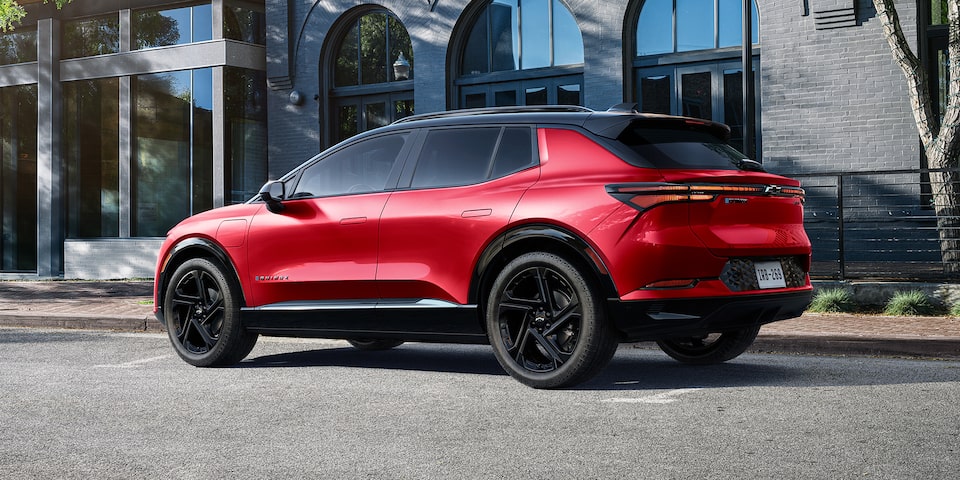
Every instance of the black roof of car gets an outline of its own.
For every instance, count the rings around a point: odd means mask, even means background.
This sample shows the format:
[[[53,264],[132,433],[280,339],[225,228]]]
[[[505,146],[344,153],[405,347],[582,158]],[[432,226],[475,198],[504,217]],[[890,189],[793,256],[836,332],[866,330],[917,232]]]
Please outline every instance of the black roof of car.
[[[497,107],[444,111],[421,114],[403,118],[385,128],[400,128],[413,126],[422,127],[456,125],[517,124],[557,124],[579,126],[597,135],[608,138],[617,138],[627,126],[639,122],[651,128],[672,128],[706,130],[725,140],[729,137],[729,127],[720,123],[700,119],[656,114],[640,113],[622,103],[606,111],[595,111],[581,106],[560,106],[556,105]]]

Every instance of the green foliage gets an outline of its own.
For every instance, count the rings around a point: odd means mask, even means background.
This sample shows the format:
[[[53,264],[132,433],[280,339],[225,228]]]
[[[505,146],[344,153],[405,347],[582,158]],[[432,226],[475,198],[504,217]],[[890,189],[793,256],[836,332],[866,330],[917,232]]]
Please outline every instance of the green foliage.
[[[949,315],[953,317],[960,317],[960,303],[956,304],[955,304],[950,308]]]
[[[24,16],[26,16],[26,11],[18,1],[14,0],[0,0],[0,32],[7,32],[14,29],[15,25],[20,24]],[[73,0],[55,0],[54,2],[59,10]],[[44,0],[45,5],[49,0]]]
[[[0,31],[5,32],[12,30],[15,24],[19,24],[26,13],[24,9],[20,4],[13,0],[0,0]]]
[[[832,289],[818,290],[808,308],[809,311],[819,313],[831,313],[850,312],[855,311],[857,307],[850,292],[842,288],[834,288]]]
[[[933,315],[937,313],[937,307],[933,304],[925,293],[919,290],[914,290],[905,292],[897,292],[888,302],[883,314],[897,316],[920,315]]]

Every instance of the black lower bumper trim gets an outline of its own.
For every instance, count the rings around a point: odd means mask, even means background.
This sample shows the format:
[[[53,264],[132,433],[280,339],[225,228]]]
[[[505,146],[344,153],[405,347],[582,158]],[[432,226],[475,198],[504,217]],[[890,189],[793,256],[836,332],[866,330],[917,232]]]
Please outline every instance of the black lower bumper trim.
[[[810,303],[812,296],[811,289],[798,292],[733,296],[726,297],[624,302],[618,299],[608,299],[608,312],[616,327],[623,336],[622,341],[640,341],[699,335],[749,328],[776,321],[799,317]]]

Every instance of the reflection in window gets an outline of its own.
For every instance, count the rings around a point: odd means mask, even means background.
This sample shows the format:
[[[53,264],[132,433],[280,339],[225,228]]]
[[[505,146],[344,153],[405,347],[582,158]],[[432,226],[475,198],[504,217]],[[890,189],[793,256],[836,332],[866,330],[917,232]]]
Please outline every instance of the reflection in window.
[[[467,129],[445,129],[431,131],[425,139],[412,181],[412,188],[423,188],[465,185],[481,182],[487,178],[496,144],[500,134],[501,128],[469,128]]]
[[[266,45],[266,21],[263,3],[254,3],[238,0],[225,0],[224,5],[223,18],[224,38],[248,43]]]
[[[37,30],[35,25],[28,27],[20,27],[15,31],[0,34],[0,65],[6,65],[31,62],[36,62],[38,57],[37,40]]]
[[[0,121],[0,271],[35,271],[37,267],[37,177],[37,85],[31,85],[0,88]]]
[[[357,194],[379,192],[387,188],[386,184],[408,136],[407,134],[392,134],[357,143],[335,152],[306,169],[296,187],[292,197],[318,197],[349,194]]]
[[[132,191],[133,211],[132,236],[163,236],[169,228],[187,216],[212,208],[213,201],[212,182],[212,101],[213,97],[212,68],[134,76],[134,166]]]
[[[119,80],[115,78],[69,82],[63,85],[64,104],[63,109],[63,151],[66,179],[66,208],[67,238],[119,237],[119,147],[120,143],[119,126]]]
[[[948,24],[948,8],[949,0],[930,0],[930,25],[944,25]]]
[[[373,12],[360,17],[344,36],[336,50],[337,54],[335,62],[334,79],[334,87],[366,85],[413,79],[414,59],[411,41],[407,31],[396,17],[386,12]],[[393,64],[405,60],[411,66],[403,78],[397,78]]]
[[[133,15],[132,28],[135,38],[136,49],[141,49],[206,41],[212,40],[212,25],[211,4],[161,10],[157,9],[135,11]]]
[[[67,59],[115,53],[119,52],[119,15],[115,13],[111,15],[64,22],[62,28],[62,58]]]
[[[262,185],[268,178],[267,163],[266,86],[265,72],[225,66],[224,71],[225,126],[224,153],[225,188],[228,196],[227,203],[241,203],[256,195]]]
[[[637,21],[636,55],[642,56],[739,46],[742,42],[742,23],[741,0],[645,0]],[[752,37],[755,44],[759,42],[759,17],[755,0],[752,4]]]
[[[672,114],[671,99],[673,95],[673,87],[671,79],[671,75],[655,75],[641,78],[639,84],[640,96],[640,106],[642,112],[664,114]]]
[[[460,67],[460,75],[473,75],[501,71],[521,70],[583,63],[583,42],[581,33],[572,13],[558,0],[493,0],[479,15],[468,35]]]

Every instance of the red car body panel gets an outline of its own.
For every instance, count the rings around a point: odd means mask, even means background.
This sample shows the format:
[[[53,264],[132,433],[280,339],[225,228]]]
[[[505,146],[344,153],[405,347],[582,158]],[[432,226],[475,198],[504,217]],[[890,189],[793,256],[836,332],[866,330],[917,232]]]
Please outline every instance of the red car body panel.
[[[524,192],[537,181],[541,171],[536,168],[530,168],[515,174],[477,185],[394,192],[387,203],[381,219],[379,264],[377,279],[381,298],[391,299],[410,298],[429,298],[461,304],[468,304],[470,281],[479,256],[492,239],[506,228],[517,204]]]

